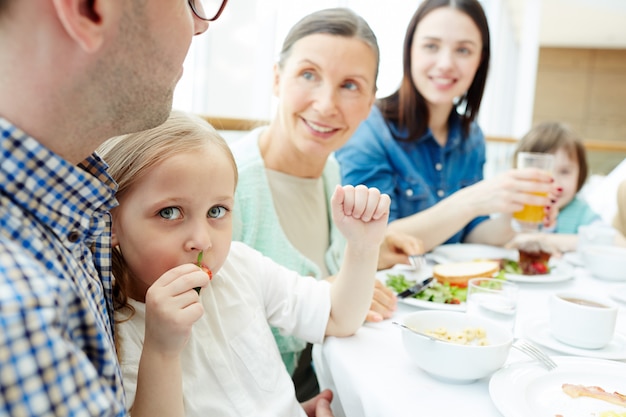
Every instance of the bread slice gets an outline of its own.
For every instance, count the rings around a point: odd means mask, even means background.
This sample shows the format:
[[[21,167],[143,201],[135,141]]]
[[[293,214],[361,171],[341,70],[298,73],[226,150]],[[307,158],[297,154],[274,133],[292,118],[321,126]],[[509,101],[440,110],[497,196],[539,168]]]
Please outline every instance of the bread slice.
[[[469,280],[473,278],[482,277],[492,277],[500,270],[500,263],[497,261],[473,261],[469,262],[460,262],[434,265],[433,270],[433,275],[436,280],[441,283],[448,283],[452,286],[462,287],[466,287]]]

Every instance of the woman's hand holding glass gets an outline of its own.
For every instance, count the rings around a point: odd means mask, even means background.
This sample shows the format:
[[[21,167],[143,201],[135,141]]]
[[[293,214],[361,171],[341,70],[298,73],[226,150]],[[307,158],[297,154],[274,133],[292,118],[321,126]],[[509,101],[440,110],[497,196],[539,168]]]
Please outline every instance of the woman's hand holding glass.
[[[553,205],[553,196],[559,193],[558,189],[554,183],[551,174],[538,168],[526,168],[510,170],[492,178],[477,183],[460,191],[463,195],[465,206],[472,210],[476,216],[503,213],[511,214],[521,211],[525,205],[534,206],[540,206],[546,220],[551,217],[545,214],[545,208]]]
[[[522,232],[531,232],[540,230],[542,225],[546,223],[545,209],[546,205],[532,204],[524,204],[522,209],[513,213],[512,227],[517,231]],[[551,175],[554,168],[554,155],[550,153],[526,152],[519,152],[517,155],[516,168],[521,169],[533,168],[541,170]],[[534,190],[530,192],[535,195],[548,196],[548,192]]]

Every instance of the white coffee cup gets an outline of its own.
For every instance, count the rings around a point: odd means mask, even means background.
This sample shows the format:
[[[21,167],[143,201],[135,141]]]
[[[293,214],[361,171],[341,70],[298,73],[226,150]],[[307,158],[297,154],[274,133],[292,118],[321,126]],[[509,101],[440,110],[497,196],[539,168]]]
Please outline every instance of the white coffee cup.
[[[578,230],[578,239],[577,250],[580,254],[587,245],[613,245],[614,239],[617,232],[614,228],[608,225],[600,224],[588,225],[580,226]]]
[[[549,301],[550,313],[550,330],[555,339],[561,342],[575,347],[587,349],[600,349],[609,344],[614,337],[618,308],[603,298],[575,292],[559,292],[551,296]]]

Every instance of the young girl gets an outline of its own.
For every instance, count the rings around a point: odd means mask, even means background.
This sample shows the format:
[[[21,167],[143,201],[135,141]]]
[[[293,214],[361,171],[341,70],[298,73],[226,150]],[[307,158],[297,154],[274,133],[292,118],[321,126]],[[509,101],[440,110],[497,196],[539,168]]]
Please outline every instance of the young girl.
[[[577,229],[581,226],[601,221],[600,216],[594,212],[588,204],[577,195],[584,184],[588,174],[588,167],[585,149],[581,139],[564,124],[556,122],[545,122],[535,126],[521,138],[513,156],[513,166],[516,165],[517,156],[518,152],[529,152],[552,153],[555,157],[553,177],[556,185],[561,191],[560,195],[555,198],[555,205],[559,210],[553,230],[556,233],[541,233],[519,234],[506,246],[519,248],[523,248],[533,244],[541,244],[542,250],[558,255],[564,252],[576,251],[578,243]]]
[[[451,243],[466,242],[500,245],[512,238],[511,214],[522,209],[523,205],[549,206],[550,198],[529,194],[534,191],[548,193],[552,190],[550,175],[535,169],[511,170],[494,178],[483,180],[483,168],[485,161],[485,138],[476,121],[487,77],[490,57],[490,36],[485,14],[478,0],[424,0],[419,6],[407,28],[403,50],[403,77],[399,89],[391,95],[380,100],[346,145],[337,151],[344,184],[363,184],[376,187],[392,197],[390,230],[400,230],[422,239],[426,251],[444,242]],[[501,213],[498,217],[488,217],[494,213]]]
[[[588,175],[588,167],[585,149],[581,139],[564,124],[556,122],[544,122],[533,127],[519,142],[513,157],[514,167],[519,152],[534,152],[554,154],[555,158],[553,177],[557,186],[561,189],[561,194],[556,199],[555,207],[559,209],[555,231],[556,233],[571,234],[576,234],[579,227],[600,220],[599,215],[594,212],[588,204],[577,195],[585,183]]]
[[[279,265],[242,243],[231,242],[233,201],[237,179],[237,170],[232,154],[224,141],[207,123],[196,117],[174,112],[166,123],[152,130],[110,139],[98,151],[110,165],[109,172],[119,185],[117,196],[120,205],[112,211],[114,248],[113,271],[116,278],[116,320],[124,382],[133,416],[302,416],[306,413],[296,400],[292,382],[283,364],[269,325],[312,342],[321,343],[326,335],[345,336],[353,334],[364,320],[371,301],[379,247],[385,233],[390,198],[366,187],[337,187],[331,202],[333,219],[347,240],[344,262],[333,284],[300,275]],[[201,269],[209,270],[212,280]]]

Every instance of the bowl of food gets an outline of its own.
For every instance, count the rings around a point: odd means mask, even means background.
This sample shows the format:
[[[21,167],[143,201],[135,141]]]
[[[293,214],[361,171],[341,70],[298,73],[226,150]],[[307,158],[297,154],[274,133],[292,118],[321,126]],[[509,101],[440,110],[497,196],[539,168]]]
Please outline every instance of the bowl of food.
[[[593,276],[600,279],[616,281],[626,281],[626,248],[622,247],[607,245],[585,245],[581,250],[581,257],[586,268]]]
[[[513,340],[512,332],[505,327],[482,317],[470,315],[462,312],[431,310],[411,313],[403,317],[402,324],[407,327],[402,330],[403,345],[411,360],[420,368],[437,379],[454,383],[469,383],[488,376],[503,366],[508,356]]]

